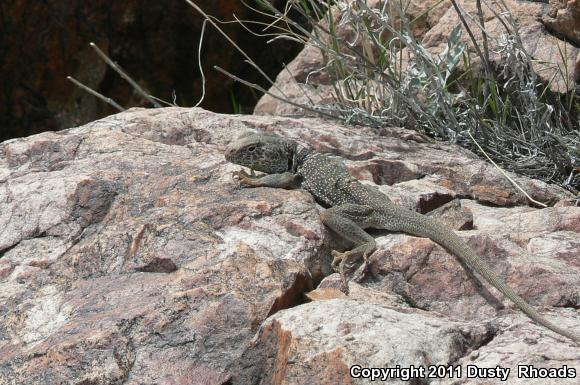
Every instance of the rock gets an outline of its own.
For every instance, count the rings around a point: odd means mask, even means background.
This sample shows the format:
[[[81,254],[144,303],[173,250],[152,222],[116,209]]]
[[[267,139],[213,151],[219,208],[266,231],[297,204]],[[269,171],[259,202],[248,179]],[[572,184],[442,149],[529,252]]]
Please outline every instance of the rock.
[[[428,216],[436,217],[440,221],[450,228],[457,230],[469,230],[473,229],[473,215],[471,211],[461,206],[461,202],[457,199],[454,200],[441,206],[434,210],[427,213]]]
[[[563,1],[557,0],[550,1],[551,8],[549,14],[543,17],[542,20],[543,24],[553,33],[567,39],[572,42],[577,46],[580,46],[580,0],[565,0]],[[579,82],[580,78],[576,78],[575,81]]]
[[[449,384],[457,383],[458,378],[467,378],[468,365],[490,368],[500,367],[511,369],[508,383],[521,383],[546,384],[545,379],[521,381],[517,377],[517,366],[523,364],[549,368],[567,367],[577,371],[580,367],[577,362],[569,361],[559,355],[564,351],[567,357],[578,358],[578,349],[570,346],[562,350],[549,346],[543,349],[548,340],[529,328],[520,316],[502,317],[501,325],[509,330],[500,334],[488,323],[471,324],[445,319],[440,316],[415,309],[393,309],[387,306],[356,300],[333,299],[314,302],[295,308],[284,310],[269,318],[260,330],[257,337],[242,358],[240,366],[249,369],[239,376],[234,376],[233,383],[266,384],[319,384],[426,383]],[[407,370],[393,373],[391,377],[383,377],[378,381],[355,379],[350,375],[360,373],[360,368],[402,368]],[[502,384],[499,379],[485,379],[480,377],[472,383],[491,384]],[[438,373],[429,367],[454,368]],[[542,350],[530,356],[530,349],[535,350],[542,345]],[[574,383],[575,379],[571,378],[558,383]],[[536,340],[522,336],[532,334]]]
[[[564,40],[559,39],[562,35],[557,34],[553,35],[550,29],[546,29],[542,23],[542,18],[546,16],[549,11],[549,6],[540,2],[506,0],[505,4],[516,21],[522,44],[530,56],[534,59],[533,66],[536,73],[541,81],[550,85],[550,90],[557,93],[565,93],[575,88],[574,69],[576,65],[577,56],[580,52],[578,48]],[[446,47],[449,34],[460,23],[460,19],[454,9],[450,8],[437,25],[427,32],[423,40],[424,47],[434,54],[442,52]],[[488,32],[490,59],[491,63],[501,68],[503,60],[499,52],[501,48],[502,34],[506,33],[504,25],[489,9],[489,7],[483,6],[486,32]],[[482,39],[480,30],[471,18],[465,17],[467,22],[481,48]],[[476,10],[475,1],[471,0],[459,1],[467,12],[474,16]],[[479,61],[473,48],[470,48],[471,57],[474,64],[479,66]],[[462,41],[471,47],[472,44],[467,33],[463,30]]]
[[[236,361],[264,318],[280,309],[302,301],[302,293],[312,289],[312,276],[304,266],[320,263],[315,257],[322,242],[322,226],[310,197],[303,192],[273,191],[260,199],[258,190],[240,189],[228,174],[236,168],[224,161],[222,151],[231,134],[244,128],[244,124],[199,109],[132,110],[79,128],[8,141],[0,145],[0,306],[3,316],[0,320],[0,384],[106,384],[123,381],[127,383],[187,383],[186,378],[211,378],[213,383],[226,383],[228,367]]]
[[[354,364],[366,367],[409,367],[413,365],[417,367],[452,362],[463,355],[469,347],[480,345],[487,338],[485,327],[464,325],[414,309],[403,311],[362,301],[333,299],[313,302],[294,309],[280,312],[267,320],[261,329],[254,343],[242,358],[241,365],[252,368],[238,378],[234,377],[234,381],[241,383],[282,384],[345,384],[368,383],[355,381],[350,374],[350,369]]]
[[[511,286],[550,320],[569,330],[579,330],[580,268],[578,264],[580,209],[576,207],[535,208],[493,168],[466,151],[399,128],[385,128],[379,133],[371,129],[346,127],[322,120],[222,115],[198,109],[166,108],[153,110],[133,109],[77,128],[7,141],[0,148],[0,383],[13,384],[225,384],[286,383],[364,383],[349,378],[350,365],[404,365],[445,364],[516,365],[517,361],[545,367],[566,364],[578,371],[579,352],[570,342],[535,324],[491,288],[474,282],[454,257],[428,239],[374,231],[379,247],[366,265],[355,265],[348,299],[336,291],[340,278],[330,270],[331,250],[351,247],[324,228],[319,217],[320,208],[306,191],[240,187],[230,173],[240,168],[225,161],[222,153],[232,138],[251,129],[274,132],[345,160],[347,167],[397,201],[465,229],[470,211],[474,226],[458,232]],[[512,175],[535,199],[556,203],[573,197],[563,189]]]
[[[347,295],[338,289],[330,287],[326,287],[322,288],[317,288],[317,289],[307,293],[304,295],[311,301],[317,301],[338,298],[347,298]]]

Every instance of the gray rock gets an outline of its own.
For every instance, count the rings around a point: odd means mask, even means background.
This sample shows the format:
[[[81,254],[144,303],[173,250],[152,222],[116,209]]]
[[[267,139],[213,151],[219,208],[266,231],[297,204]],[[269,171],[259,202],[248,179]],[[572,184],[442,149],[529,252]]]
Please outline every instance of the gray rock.
[[[517,361],[545,367],[565,363],[579,371],[580,352],[567,341],[531,322],[491,289],[487,291],[475,284],[452,256],[429,240],[398,234],[377,234],[378,248],[365,272],[358,268],[359,284],[352,282],[352,297],[344,298],[332,288],[337,276],[330,271],[330,249],[349,247],[324,228],[318,216],[320,208],[305,191],[240,188],[230,173],[240,168],[225,161],[222,153],[230,139],[247,130],[273,131],[346,160],[348,167],[368,184],[376,183],[397,202],[427,212],[459,197],[452,212],[472,212],[473,229],[459,232],[519,293],[549,318],[567,329],[579,330],[580,280],[579,252],[580,208],[562,206],[540,210],[526,205],[526,200],[496,169],[456,146],[436,142],[400,128],[384,129],[380,135],[369,129],[345,127],[321,120],[221,115],[199,109],[169,108],[152,110],[135,109],[76,128],[0,143],[0,384],[168,384],[341,383],[359,383],[347,377],[349,365],[447,364],[516,365]],[[572,197],[566,191],[534,180],[513,176],[533,198],[554,204]],[[305,294],[322,282],[319,289],[307,297],[316,301],[305,304]],[[454,217],[450,223],[466,223]]]

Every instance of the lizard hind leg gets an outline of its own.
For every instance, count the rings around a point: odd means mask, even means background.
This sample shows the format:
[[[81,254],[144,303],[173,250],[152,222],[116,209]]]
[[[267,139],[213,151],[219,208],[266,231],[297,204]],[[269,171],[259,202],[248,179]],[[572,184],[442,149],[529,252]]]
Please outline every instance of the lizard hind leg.
[[[376,243],[373,237],[364,231],[364,228],[371,226],[375,215],[374,210],[369,206],[353,204],[343,204],[345,205],[336,206],[326,210],[321,214],[321,218],[324,224],[340,236],[353,242],[355,245],[354,249],[342,253],[335,250],[332,253],[333,257],[332,266],[336,271],[337,268],[341,276],[342,288],[345,293],[348,293],[348,284],[346,276],[345,268],[349,261],[358,259],[362,256],[366,265],[368,257],[376,250]]]

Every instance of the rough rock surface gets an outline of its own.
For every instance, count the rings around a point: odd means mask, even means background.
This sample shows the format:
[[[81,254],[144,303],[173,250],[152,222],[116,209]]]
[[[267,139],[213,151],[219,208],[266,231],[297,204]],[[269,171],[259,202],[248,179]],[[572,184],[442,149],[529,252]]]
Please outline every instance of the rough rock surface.
[[[579,1],[568,1],[566,5],[551,12],[550,6],[541,2],[521,0],[505,0],[506,4],[519,26],[518,30],[524,47],[535,60],[535,69],[540,79],[550,84],[551,90],[555,92],[566,92],[574,89],[575,85],[580,83],[580,49],[575,38],[580,34],[579,17]],[[311,100],[315,105],[332,102],[333,89],[331,80],[324,66],[323,57],[318,48],[307,46],[287,67],[288,71],[283,71],[277,76],[276,85],[269,90],[275,95],[280,95],[279,89],[290,100],[303,105]],[[435,55],[443,52],[447,46],[447,41],[453,29],[461,23],[456,12],[449,2],[440,3],[436,0],[422,1],[409,0],[403,2],[406,17],[410,20],[417,19],[413,32],[415,36],[429,52]],[[489,40],[491,61],[496,64],[503,62],[498,52],[497,42],[506,30],[496,16],[484,5],[484,18]],[[256,114],[285,115],[309,113],[298,107],[289,105],[265,94],[259,101],[254,110]],[[477,7],[474,0],[457,1],[466,11],[474,15]],[[481,43],[481,34],[479,29],[471,19],[465,17],[477,40]],[[461,40],[470,46],[471,42],[467,33],[463,30]],[[475,66],[479,60],[475,54],[475,50],[470,47],[469,51]],[[383,6],[384,2],[369,0],[369,7]],[[344,35],[346,27],[340,26],[336,29],[338,37]],[[391,10],[389,14],[395,21],[398,17],[398,11]],[[573,44],[561,39],[562,37],[573,42]],[[568,74],[566,79],[559,75]],[[425,11],[433,6],[430,12]],[[339,11],[335,17],[339,17]]]
[[[479,252],[514,289],[555,323],[579,333],[580,281],[580,208],[562,205],[570,196],[564,191],[535,180],[515,178],[535,199],[559,206],[546,209],[534,209],[494,168],[464,150],[403,129],[391,128],[377,132],[364,128],[343,127],[323,120],[219,115],[199,109],[170,108],[153,110],[135,109],[73,129],[0,143],[0,383],[5,384],[329,384],[368,383],[350,378],[349,366],[463,365],[515,367],[522,363],[545,368],[566,365],[580,374],[580,348],[529,320],[489,287],[477,285],[450,254],[427,239],[376,232],[379,248],[365,269],[358,267],[349,298],[336,290],[338,279],[330,270],[330,249],[350,247],[324,228],[317,214],[321,209],[305,191],[240,188],[229,173],[240,168],[223,160],[223,149],[232,138],[249,129],[272,131],[343,159],[355,176],[375,185],[400,204],[442,218]],[[512,383],[535,383],[517,379],[512,370]],[[448,377],[437,384],[458,383]],[[553,382],[572,384],[578,379]]]
[[[580,48],[567,42],[568,39],[558,39],[563,35],[550,33],[558,26],[548,30],[542,23],[542,19],[549,11],[549,4],[519,0],[505,0],[505,4],[512,14],[517,23],[518,31],[523,45],[526,50],[534,59],[534,69],[540,79],[547,83],[551,81],[550,88],[553,92],[565,92],[573,90],[576,82],[580,82],[579,78],[574,78],[574,69]],[[459,17],[452,7],[443,16],[437,25],[427,32],[423,40],[424,47],[433,53],[441,53],[447,45],[447,40],[454,27],[460,23]],[[490,61],[500,66],[502,62],[501,56],[497,52],[500,46],[496,43],[505,32],[505,28],[501,22],[487,7],[483,6],[485,26],[489,34],[490,44]],[[480,45],[482,40],[481,33],[473,20],[466,19]],[[460,1],[466,11],[474,14],[476,10],[475,1],[471,0]],[[468,33],[463,32],[462,40],[470,46]],[[561,28],[566,28],[562,21],[558,19],[555,23]],[[470,47],[469,51],[473,54],[474,50]]]
[[[551,0],[550,3],[551,7],[550,12],[546,16],[542,18],[542,21],[547,28],[551,29],[553,33],[557,34],[573,42],[577,47],[580,46],[580,0]]]

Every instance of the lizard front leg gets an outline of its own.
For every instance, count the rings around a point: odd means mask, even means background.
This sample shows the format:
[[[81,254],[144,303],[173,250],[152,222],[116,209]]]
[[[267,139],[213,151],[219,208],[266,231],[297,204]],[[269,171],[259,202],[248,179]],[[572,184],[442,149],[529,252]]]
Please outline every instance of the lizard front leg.
[[[261,176],[256,176],[253,171],[249,174],[243,170],[232,172],[232,176],[237,179],[243,184],[255,187],[265,187],[284,188],[288,189],[300,187],[300,179],[297,175],[290,172],[286,172],[277,174],[268,174]]]
[[[354,249],[341,253],[335,250],[332,253],[334,258],[332,264],[333,268],[337,268],[341,276],[343,291],[348,294],[348,283],[346,278],[345,267],[349,260],[363,257],[366,266],[368,257],[376,250],[376,243],[373,237],[364,231],[364,228],[372,226],[376,222],[375,219],[376,214],[374,209],[368,206],[353,204],[345,204],[325,210],[321,214],[321,218],[324,224],[340,236],[352,241],[355,245]]]

